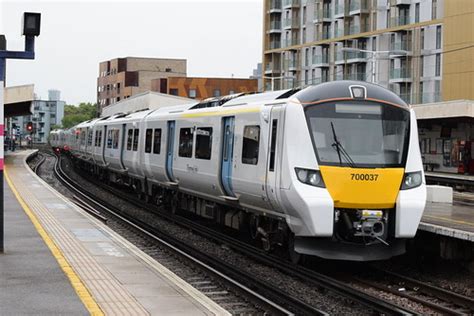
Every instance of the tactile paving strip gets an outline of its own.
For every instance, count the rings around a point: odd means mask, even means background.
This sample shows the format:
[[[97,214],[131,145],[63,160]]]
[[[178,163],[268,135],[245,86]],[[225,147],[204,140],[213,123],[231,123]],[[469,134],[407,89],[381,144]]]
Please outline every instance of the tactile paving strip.
[[[74,270],[90,292],[104,313],[108,315],[148,315],[148,312],[127,292],[123,288],[110,272],[101,267],[71,232],[64,228],[51,212],[40,202],[36,194],[46,192],[43,190],[32,191],[28,186],[31,182],[31,175],[22,174],[19,170],[24,168],[23,164],[16,163],[8,165],[8,172],[15,188],[39,221],[53,241],[60,250],[69,264]]]

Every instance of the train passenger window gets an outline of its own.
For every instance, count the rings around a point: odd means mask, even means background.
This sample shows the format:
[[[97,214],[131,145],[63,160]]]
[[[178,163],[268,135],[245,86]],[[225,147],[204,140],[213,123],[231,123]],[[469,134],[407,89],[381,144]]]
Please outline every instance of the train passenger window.
[[[112,135],[112,137],[113,149],[117,149],[118,148],[119,140],[119,131],[118,129],[114,129]]]
[[[154,132],[153,150],[153,153],[156,154],[160,154],[161,144],[161,129],[155,129]]]
[[[95,131],[94,132],[94,146],[97,147],[98,139],[98,135],[99,131],[97,130]]]
[[[145,153],[151,153],[152,147],[152,141],[153,129],[148,129],[146,130],[145,141]]]
[[[258,163],[259,147],[260,130],[260,126],[256,125],[257,126],[245,126],[243,136],[242,160],[242,163],[255,165]]]
[[[276,151],[276,146],[277,130],[277,126],[278,120],[274,119],[272,122],[272,130],[271,139],[270,156],[269,171],[274,171]]]
[[[92,146],[93,132],[94,131],[88,131],[88,137],[87,146]]]
[[[196,140],[195,157],[198,159],[204,159],[209,160],[211,159],[212,143],[212,128],[210,127],[208,128],[198,128],[196,131]]]
[[[133,151],[137,151],[138,147],[139,133],[139,129],[135,129],[134,131],[133,146]]]
[[[108,130],[107,137],[107,148],[112,148],[112,130]]]
[[[131,150],[132,148],[133,133],[133,129],[129,129],[128,131],[127,144],[127,150]]]
[[[182,157],[192,157],[193,140],[193,136],[192,129],[190,128],[182,128],[180,129],[179,148],[179,156]]]
[[[98,138],[97,147],[101,147],[102,134],[102,130],[99,130],[98,133]]]

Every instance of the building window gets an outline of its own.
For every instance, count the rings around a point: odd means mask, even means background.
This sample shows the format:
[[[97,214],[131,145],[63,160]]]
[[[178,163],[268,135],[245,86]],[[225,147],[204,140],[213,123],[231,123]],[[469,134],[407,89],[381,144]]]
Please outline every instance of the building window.
[[[214,97],[218,97],[221,96],[221,92],[220,89],[215,89],[213,95]]]
[[[425,30],[423,27],[420,32],[420,45],[422,50],[424,49],[425,45]]]
[[[440,76],[441,70],[441,54],[436,54],[436,58],[435,71],[435,76]]]
[[[420,103],[424,103],[424,83],[422,82],[420,82],[419,87],[419,92],[420,96],[419,101]]]
[[[172,69],[170,68],[166,68],[165,71],[168,72],[172,72]]]
[[[178,89],[170,89],[169,92],[170,95],[173,95],[178,96]]]
[[[424,75],[424,56],[420,56],[420,77],[423,77]]]
[[[133,134],[133,129],[129,129],[128,131],[127,142],[127,150],[129,150],[129,152],[132,148]]]
[[[152,149],[152,141],[153,131],[152,129],[148,129],[146,130],[145,141],[145,153],[151,153]]]
[[[441,32],[442,30],[440,25],[439,24],[436,28],[436,49],[441,49],[441,38],[442,34]]]
[[[195,157],[198,159],[204,159],[209,160],[211,159],[212,143],[212,129],[213,128],[210,127],[206,128],[198,128],[196,131],[196,142]]]
[[[259,149],[260,126],[256,125],[257,126],[245,126],[243,136],[242,160],[242,164],[250,164],[255,165],[258,163]]]
[[[139,132],[139,129],[135,129],[134,131],[133,146],[133,151],[137,151],[138,149]]]
[[[179,149],[178,153],[180,157],[185,157],[189,158],[192,157],[193,137],[192,129],[190,128],[181,128],[180,131],[179,145]]]
[[[235,92],[234,90],[229,90],[229,94],[231,95],[236,93]]]
[[[153,150],[153,153],[156,154],[160,154],[161,146],[161,129],[155,129],[154,132]]]
[[[437,19],[437,0],[432,0],[432,19]]]
[[[415,23],[418,23],[420,19],[420,3],[416,3],[415,6]]]
[[[189,89],[188,97],[190,98],[194,98],[192,99],[196,98],[196,89]]]

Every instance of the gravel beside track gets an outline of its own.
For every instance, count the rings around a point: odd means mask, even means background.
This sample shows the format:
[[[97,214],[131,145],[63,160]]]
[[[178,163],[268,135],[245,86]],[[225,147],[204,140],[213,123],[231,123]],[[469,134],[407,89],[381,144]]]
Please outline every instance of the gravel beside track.
[[[370,309],[331,292],[308,284],[304,281],[287,275],[244,256],[223,244],[216,243],[193,232],[161,218],[153,214],[119,198],[93,184],[74,172],[69,160],[63,158],[63,169],[68,172],[69,176],[102,199],[112,201],[127,213],[137,216],[156,227],[183,240],[204,252],[225,260],[240,269],[251,272],[255,277],[266,281],[296,297],[321,309],[331,314],[364,314],[373,313]],[[421,259],[403,256],[383,263],[383,266],[404,275],[468,296],[472,296],[474,292],[474,276],[462,265],[449,263],[444,261],[440,264],[431,264],[427,261],[421,265],[412,263]],[[433,314],[433,310],[405,298],[394,295],[357,282],[348,280],[348,283],[372,295],[378,296],[421,314]],[[59,191],[67,196],[72,197],[70,193],[61,186],[55,178],[52,170],[54,166],[54,158],[50,157],[45,160],[39,171],[40,176]],[[143,249],[150,249],[151,255],[161,261],[167,257],[158,255],[152,250],[153,246],[146,241],[139,241],[131,240]],[[349,272],[353,267],[352,263],[341,263],[331,269],[342,269]],[[318,272],[321,261],[317,261],[312,267]],[[40,158],[33,158],[29,163],[32,167]],[[171,271],[176,268],[176,263],[170,263],[168,267]],[[181,276],[180,267],[175,273]],[[326,262],[321,265],[333,266]]]

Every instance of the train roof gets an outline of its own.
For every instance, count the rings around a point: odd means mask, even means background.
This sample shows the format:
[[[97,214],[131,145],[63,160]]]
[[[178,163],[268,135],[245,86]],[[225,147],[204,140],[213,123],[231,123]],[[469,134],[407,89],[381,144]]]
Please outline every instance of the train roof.
[[[352,99],[376,101],[381,101],[397,105],[407,109],[410,107],[395,93],[381,86],[371,83],[359,81],[341,80],[337,81],[332,81],[313,86],[308,87],[298,92],[292,96],[304,105],[311,105],[325,100],[348,99]],[[353,88],[362,87],[365,91],[364,96],[358,98],[354,96]]]

